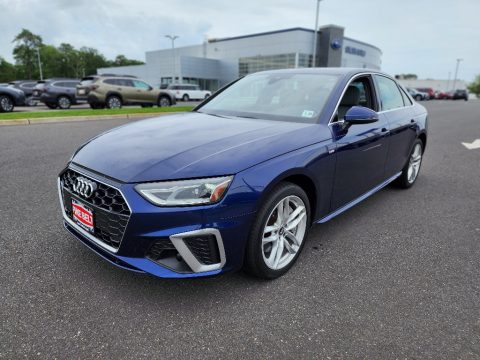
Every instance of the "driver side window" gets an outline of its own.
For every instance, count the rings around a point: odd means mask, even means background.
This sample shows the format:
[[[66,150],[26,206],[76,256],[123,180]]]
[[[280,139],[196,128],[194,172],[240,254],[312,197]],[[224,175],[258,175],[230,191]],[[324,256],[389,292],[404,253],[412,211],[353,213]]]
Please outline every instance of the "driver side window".
[[[343,96],[338,108],[337,116],[337,120],[343,120],[346,113],[351,107],[356,106],[361,106],[369,108],[375,111],[376,109],[375,101],[372,89],[371,80],[370,76],[363,76],[356,79],[350,83]]]

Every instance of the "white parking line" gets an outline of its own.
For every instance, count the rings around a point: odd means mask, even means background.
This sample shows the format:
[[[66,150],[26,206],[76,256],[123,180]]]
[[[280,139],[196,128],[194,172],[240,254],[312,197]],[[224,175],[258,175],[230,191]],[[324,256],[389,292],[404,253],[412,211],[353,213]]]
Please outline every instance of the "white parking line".
[[[463,144],[467,149],[472,150],[472,149],[476,149],[480,148],[480,139],[477,139],[472,142],[473,143],[468,143],[462,142],[462,146]]]

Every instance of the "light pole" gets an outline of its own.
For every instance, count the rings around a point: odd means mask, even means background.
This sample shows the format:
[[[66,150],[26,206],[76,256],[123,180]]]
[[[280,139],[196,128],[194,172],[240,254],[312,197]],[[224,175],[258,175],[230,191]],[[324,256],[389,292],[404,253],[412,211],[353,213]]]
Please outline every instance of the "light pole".
[[[318,23],[319,11],[320,1],[322,0],[317,0],[316,11],[315,23],[314,34],[313,54],[312,61],[312,67],[315,67],[316,63],[317,49],[317,45],[318,27]]]
[[[43,73],[42,68],[40,54],[38,46],[36,49],[38,63],[40,76],[40,80],[43,80]]]
[[[175,46],[174,44],[175,40],[180,36],[172,35],[165,35],[165,37],[170,39],[172,43],[172,49],[173,67],[173,71],[172,84],[175,83],[176,73],[176,67],[175,50]]]
[[[457,61],[456,65],[455,76],[454,75],[453,89],[451,90],[455,91],[456,87],[457,75],[458,75],[459,63],[464,60],[460,58],[455,60]]]

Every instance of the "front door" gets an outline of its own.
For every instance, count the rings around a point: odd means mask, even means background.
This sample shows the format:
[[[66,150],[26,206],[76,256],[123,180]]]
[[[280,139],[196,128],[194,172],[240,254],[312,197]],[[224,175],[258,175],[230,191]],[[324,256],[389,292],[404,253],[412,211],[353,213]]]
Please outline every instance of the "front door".
[[[378,112],[379,107],[373,81],[372,76],[360,76],[350,83],[339,105],[337,119],[331,126],[336,147],[336,166],[332,200],[331,211],[334,211],[359,197],[383,182],[385,176],[384,171],[389,145],[389,128],[388,121],[385,115],[380,112],[378,121],[370,124],[362,124],[348,125],[342,122],[343,117],[351,106],[366,106]]]

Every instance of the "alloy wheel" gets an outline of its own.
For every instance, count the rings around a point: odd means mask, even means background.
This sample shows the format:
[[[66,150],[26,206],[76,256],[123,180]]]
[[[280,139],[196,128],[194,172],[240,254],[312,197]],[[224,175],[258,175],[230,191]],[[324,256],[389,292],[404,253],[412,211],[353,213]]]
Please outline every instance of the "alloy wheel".
[[[0,107],[3,112],[10,112],[13,110],[14,106],[12,101],[9,97],[5,96],[4,96],[0,98]]]
[[[108,107],[111,109],[117,109],[121,108],[121,104],[122,106],[120,99],[117,97],[110,97],[108,100]]]
[[[294,259],[300,248],[306,234],[307,222],[307,212],[305,204],[299,196],[287,196],[278,202],[270,214],[263,231],[262,244],[262,253],[265,264],[270,268],[274,270],[279,270],[290,264]]]
[[[418,175],[421,163],[422,157],[422,149],[421,145],[417,143],[415,146],[410,158],[409,163],[407,175],[407,179],[410,184],[412,184],[415,180]]]

